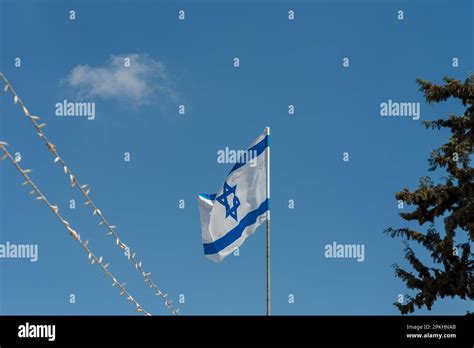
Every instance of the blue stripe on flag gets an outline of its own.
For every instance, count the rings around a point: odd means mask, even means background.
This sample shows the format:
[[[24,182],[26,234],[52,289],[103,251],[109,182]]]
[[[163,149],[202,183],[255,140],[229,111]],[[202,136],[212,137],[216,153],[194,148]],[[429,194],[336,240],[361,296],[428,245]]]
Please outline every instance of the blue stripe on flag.
[[[204,198],[210,200],[214,201],[216,197],[216,194],[199,194],[199,196]]]
[[[264,152],[268,145],[268,135],[266,135],[260,142],[251,147],[251,148],[247,149],[247,155],[251,150],[253,156],[253,151],[256,151],[256,156],[258,156]],[[236,163],[232,169],[229,173],[229,174],[243,166],[247,163],[248,158],[247,157],[249,156],[244,156],[247,158],[240,158],[238,159],[238,163]]]
[[[248,213],[239,223],[239,224],[222,237],[211,243],[203,244],[204,248],[204,252],[206,255],[211,254],[215,254],[224,249],[235,241],[240,238],[245,228],[251,225],[256,223],[258,217],[267,211],[268,207],[268,199],[266,199],[257,209]]]

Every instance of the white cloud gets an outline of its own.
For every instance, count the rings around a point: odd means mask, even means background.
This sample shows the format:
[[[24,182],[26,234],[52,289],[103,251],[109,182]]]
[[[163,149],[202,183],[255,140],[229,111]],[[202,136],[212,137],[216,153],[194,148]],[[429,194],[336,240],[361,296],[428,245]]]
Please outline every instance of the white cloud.
[[[120,55],[112,55],[105,65],[94,67],[87,65],[79,65],[73,68],[64,81],[67,84],[72,87],[76,95],[80,98],[86,98],[101,97],[105,99],[116,99],[136,105],[140,105],[172,99],[176,99],[176,94],[171,87],[171,82],[168,77],[164,64],[159,61],[155,60],[150,56],[146,54],[122,54]],[[130,58],[130,67],[124,67],[124,58]]]

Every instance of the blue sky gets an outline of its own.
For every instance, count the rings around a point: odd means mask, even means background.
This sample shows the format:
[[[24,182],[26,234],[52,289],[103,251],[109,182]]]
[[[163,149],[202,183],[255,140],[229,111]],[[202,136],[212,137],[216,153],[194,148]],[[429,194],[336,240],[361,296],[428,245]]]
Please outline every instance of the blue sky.
[[[179,294],[185,294],[185,303],[180,305],[182,314],[265,314],[265,230],[261,227],[243,246],[238,257],[230,256],[218,265],[203,257],[196,194],[216,191],[233,164],[217,164],[217,151],[224,148],[243,149],[267,127],[271,126],[272,166],[272,313],[277,314],[398,314],[392,304],[407,288],[393,275],[392,263],[404,264],[402,242],[382,234],[386,227],[414,226],[401,220],[394,193],[405,187],[414,188],[420,177],[427,174],[429,151],[446,141],[448,132],[426,131],[418,121],[402,117],[384,118],[379,115],[379,104],[389,100],[421,103],[421,121],[464,111],[460,104],[452,101],[439,105],[426,105],[414,80],[419,77],[439,83],[446,74],[463,80],[472,69],[472,1],[297,1],[178,1],[22,1],[0,0],[0,67],[33,114],[41,115],[48,124],[44,130],[82,183],[91,184],[91,196],[127,244],[135,251],[160,287],[177,303]],[[0,164],[0,242],[39,244],[39,261],[0,259],[0,314],[133,314],[133,309],[95,266],[88,265],[87,257],[45,206],[29,197],[20,177],[9,163]],[[22,165],[33,170],[33,179],[100,256],[111,262],[111,269],[152,314],[169,314],[85,207],[79,192],[69,189],[66,178],[9,95],[0,96],[0,139],[10,143],[10,151],[23,154]],[[55,104],[64,100],[96,102],[96,119],[55,117]],[[365,244],[365,261],[324,258],[324,246],[331,242]],[[145,71],[118,81],[113,74],[113,57],[133,56],[144,57]],[[474,309],[472,302],[448,299],[437,302],[430,313],[421,309],[420,314],[461,314]],[[82,65],[82,74],[72,81],[72,71]],[[186,21],[178,21],[178,10],[186,10]],[[296,21],[288,21],[288,9],[296,11]],[[69,199],[77,200],[76,210],[68,209]],[[123,152],[131,152],[131,162],[123,162]],[[296,115],[288,115],[288,104],[295,105]],[[177,114],[180,103],[186,106],[186,115]],[[69,21],[69,10],[76,10],[76,21]],[[240,57],[240,68],[233,68],[233,57]],[[404,10],[404,21],[397,20],[397,10]],[[342,58],[349,57],[351,66],[343,68]],[[185,199],[186,209],[178,209],[178,200]],[[69,294],[76,294],[76,304],[69,304]],[[459,68],[452,67],[453,56],[459,58]],[[21,57],[22,67],[15,68],[15,57]],[[351,157],[348,163],[341,159],[346,150]],[[295,209],[287,209],[289,199],[295,200]],[[295,294],[295,304],[288,303],[288,294]],[[101,78],[89,81],[101,71]]]

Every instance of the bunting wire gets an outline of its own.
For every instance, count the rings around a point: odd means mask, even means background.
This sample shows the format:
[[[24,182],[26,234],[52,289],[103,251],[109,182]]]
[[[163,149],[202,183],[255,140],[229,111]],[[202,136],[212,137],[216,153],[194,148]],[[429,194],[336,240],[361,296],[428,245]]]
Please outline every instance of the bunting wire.
[[[78,233],[62,216],[59,212],[59,206],[51,203],[29,176],[31,170],[22,168],[19,163],[10,153],[7,149],[8,143],[0,141],[0,148],[3,152],[3,155],[0,159],[2,161],[8,158],[25,180],[23,186],[29,185],[32,188],[31,195],[36,195],[35,199],[44,202],[47,207],[53,212],[56,217],[63,225],[74,239],[79,242],[88,255],[88,258],[91,262],[91,264],[97,263],[97,265],[101,267],[104,272],[106,277],[109,277],[112,281],[112,287],[117,286],[120,290],[120,295],[123,296],[134,304],[136,311],[142,313],[146,316],[150,316],[151,314],[145,310],[141,304],[135,299],[125,287],[125,283],[121,284],[113,274],[108,269],[111,264],[104,264],[102,256],[97,257],[89,247],[89,240],[83,241]]]
[[[161,291],[150,276],[152,272],[146,272],[141,262],[131,250],[122,240],[116,230],[116,226],[110,224],[101,211],[90,197],[90,189],[89,185],[80,183],[75,175],[66,163],[63,158],[59,155],[55,145],[50,141],[43,130],[47,123],[40,123],[40,116],[31,115],[23,102],[4,75],[0,71],[0,78],[4,83],[4,92],[10,92],[13,96],[13,101],[21,107],[24,114],[29,120],[34,127],[38,136],[44,141],[48,149],[54,157],[54,163],[59,163],[63,168],[64,174],[68,176],[71,188],[77,187],[85,198],[84,206],[90,205],[93,216],[97,216],[99,220],[99,225],[106,227],[106,234],[114,238],[115,244],[124,251],[124,255],[129,259],[137,271],[141,273],[144,281],[153,291],[155,295],[160,297],[163,301],[166,308],[170,310],[173,315],[179,315],[179,309],[174,307],[171,300],[166,299],[168,294]]]

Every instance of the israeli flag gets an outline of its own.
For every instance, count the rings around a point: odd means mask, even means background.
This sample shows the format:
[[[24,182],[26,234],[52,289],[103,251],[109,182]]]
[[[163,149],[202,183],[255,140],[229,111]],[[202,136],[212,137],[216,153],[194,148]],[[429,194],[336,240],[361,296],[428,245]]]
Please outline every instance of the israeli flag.
[[[236,162],[217,194],[200,194],[198,198],[200,213],[203,247],[205,255],[212,260],[218,262],[227,256],[244,243],[247,237],[254,233],[258,226],[262,224],[269,216],[269,200],[270,196],[269,187],[269,128],[267,127],[262,135],[252,142],[246,151],[241,152]]]

